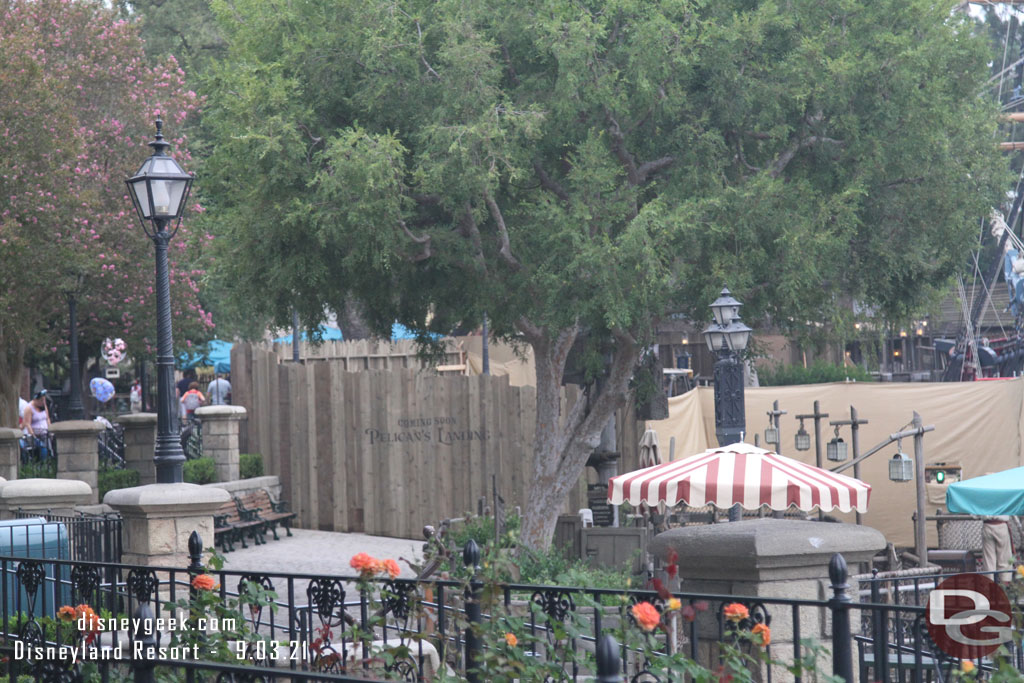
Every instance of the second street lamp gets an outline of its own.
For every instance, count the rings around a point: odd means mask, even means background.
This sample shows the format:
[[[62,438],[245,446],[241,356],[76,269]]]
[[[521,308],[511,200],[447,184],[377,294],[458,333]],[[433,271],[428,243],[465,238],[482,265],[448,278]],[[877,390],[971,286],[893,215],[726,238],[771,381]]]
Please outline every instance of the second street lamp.
[[[146,235],[154,242],[156,267],[157,323],[157,433],[154,459],[157,483],[181,483],[185,458],[178,435],[178,413],[173,391],[173,345],[171,319],[168,246],[178,229],[181,217],[194,177],[182,169],[166,152],[169,146],[162,134],[162,120],[157,117],[155,139],[148,143],[154,152],[143,163],[135,175],[127,180],[132,200]]]
[[[741,441],[745,430],[745,410],[743,368],[740,358],[748,343],[751,329],[740,321],[739,308],[743,305],[733,297],[727,288],[723,288],[719,298],[710,305],[715,319],[704,331],[705,340],[709,349],[716,357],[714,368],[714,393],[716,436],[721,447]]]

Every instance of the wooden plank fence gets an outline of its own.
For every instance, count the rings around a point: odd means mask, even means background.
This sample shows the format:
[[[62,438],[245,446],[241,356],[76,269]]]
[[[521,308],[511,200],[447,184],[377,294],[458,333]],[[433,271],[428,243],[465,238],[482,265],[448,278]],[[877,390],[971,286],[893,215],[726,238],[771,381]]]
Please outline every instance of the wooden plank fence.
[[[531,464],[536,401],[535,388],[510,386],[506,377],[445,375],[426,369],[375,369],[339,359],[300,363],[280,362],[278,354],[246,344],[236,344],[232,351],[233,401],[248,410],[241,437],[247,451],[263,453],[266,473],[280,476],[284,496],[298,513],[301,527],[419,539],[423,526],[475,511],[479,497],[490,496],[493,475],[507,508],[523,504]],[[620,451],[624,453],[620,472],[636,468],[642,423],[635,421],[631,407],[618,416]],[[586,507],[586,484],[597,482],[591,467],[556,514]],[[566,406],[579,397],[578,387],[566,387]]]

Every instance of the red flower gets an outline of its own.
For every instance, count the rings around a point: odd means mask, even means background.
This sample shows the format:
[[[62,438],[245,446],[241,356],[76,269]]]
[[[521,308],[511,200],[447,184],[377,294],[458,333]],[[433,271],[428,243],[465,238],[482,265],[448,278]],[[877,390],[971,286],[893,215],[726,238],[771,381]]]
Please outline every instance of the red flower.
[[[401,571],[397,562],[392,559],[387,559],[382,562],[383,571],[387,573],[392,579],[398,577]]]
[[[763,647],[767,647],[771,641],[771,635],[770,628],[766,625],[762,623],[758,623],[751,629],[751,633],[755,636],[759,636],[760,640],[759,644]]]
[[[732,603],[727,605],[723,609],[723,614],[725,618],[731,621],[738,622],[748,618],[749,616],[749,611],[747,607],[740,603]]]
[[[191,583],[192,587],[198,590],[213,590],[216,584],[214,578],[207,574],[201,574],[194,578]]]
[[[697,612],[703,612],[708,610],[710,605],[705,601],[701,600],[694,603],[694,607]]]
[[[74,622],[76,615],[75,608],[69,605],[65,605],[60,608],[57,615],[59,620],[66,622]]]
[[[678,555],[677,551],[673,550],[669,554],[668,559],[668,563],[666,567],[666,572],[669,578],[673,580],[676,576],[678,571]]]
[[[382,566],[379,560],[365,553],[361,552],[352,557],[350,561],[350,566],[360,572],[363,577],[370,577],[382,570]]]
[[[652,631],[660,624],[661,616],[656,607],[648,602],[644,601],[634,605],[631,610],[633,617],[641,628],[646,631]]]
[[[662,600],[669,600],[672,596],[670,591],[666,588],[661,580],[657,578],[653,578],[652,583],[654,588],[657,593]]]
[[[683,619],[688,622],[693,622],[696,618],[696,611],[692,605],[684,605],[680,611]]]

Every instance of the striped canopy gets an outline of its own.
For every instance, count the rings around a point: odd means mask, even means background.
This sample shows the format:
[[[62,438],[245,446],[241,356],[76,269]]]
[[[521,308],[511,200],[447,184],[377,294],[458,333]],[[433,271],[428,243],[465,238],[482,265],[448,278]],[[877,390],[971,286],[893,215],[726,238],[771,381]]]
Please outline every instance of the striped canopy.
[[[787,510],[792,504],[807,512],[819,507],[822,511],[867,511],[871,487],[862,481],[803,463],[745,443],[737,443],[725,447],[712,449],[688,458],[646,468],[609,479],[608,501],[614,505],[628,502],[633,505],[666,503],[670,507],[683,502],[691,506],[715,505],[727,509],[737,503],[750,510],[766,505],[775,510]]]

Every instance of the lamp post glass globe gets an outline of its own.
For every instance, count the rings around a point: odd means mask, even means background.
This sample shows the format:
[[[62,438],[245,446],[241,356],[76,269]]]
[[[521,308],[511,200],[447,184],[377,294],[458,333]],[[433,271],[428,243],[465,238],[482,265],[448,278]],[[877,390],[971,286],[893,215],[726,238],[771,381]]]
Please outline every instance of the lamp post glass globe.
[[[744,304],[733,298],[727,287],[723,287],[719,297],[710,305],[716,323],[721,326],[728,326],[731,321],[739,317],[739,308]]]
[[[171,319],[169,272],[167,251],[170,240],[176,233],[194,176],[185,172],[166,152],[169,145],[162,136],[162,121],[157,117],[155,139],[148,143],[153,152],[126,183],[144,231],[154,244],[156,264],[157,335],[157,433],[154,459],[157,483],[178,483],[182,481],[182,466],[185,460],[178,433],[177,403],[174,395],[173,372],[174,364]]]

